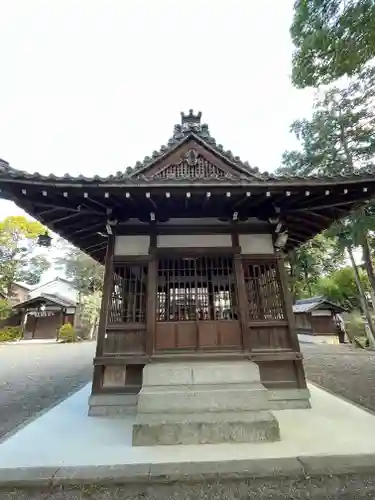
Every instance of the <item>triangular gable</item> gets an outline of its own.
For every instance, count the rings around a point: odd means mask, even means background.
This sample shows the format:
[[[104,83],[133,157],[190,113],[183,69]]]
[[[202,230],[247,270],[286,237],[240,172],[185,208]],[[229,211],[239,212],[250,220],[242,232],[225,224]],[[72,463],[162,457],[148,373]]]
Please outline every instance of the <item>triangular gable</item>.
[[[221,145],[216,145],[216,140],[210,135],[207,124],[200,124],[201,112],[195,115],[191,109],[188,115],[181,113],[182,119],[181,125],[175,125],[173,136],[168,142],[168,146],[162,146],[160,152],[154,152],[152,158],[146,157],[143,164],[138,163],[136,169],[129,173],[130,178],[152,181],[168,180],[183,181],[225,180],[256,179],[261,178],[258,169],[250,167],[249,163],[243,163],[239,157],[234,157],[230,151],[225,151]]]
[[[135,177],[153,181],[151,180],[197,181],[201,181],[213,179],[218,180],[239,180],[244,177],[250,177],[234,166],[229,165],[224,161],[209,150],[195,137],[189,137],[181,144],[172,152],[171,152],[162,159],[151,164]]]

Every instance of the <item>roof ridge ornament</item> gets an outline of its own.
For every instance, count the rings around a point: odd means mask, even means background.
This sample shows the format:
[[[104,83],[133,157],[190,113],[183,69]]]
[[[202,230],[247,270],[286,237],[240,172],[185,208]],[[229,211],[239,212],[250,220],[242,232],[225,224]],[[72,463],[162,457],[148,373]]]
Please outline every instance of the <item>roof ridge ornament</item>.
[[[188,115],[183,112],[181,112],[181,125],[183,126],[186,124],[191,124],[198,125],[198,127],[201,123],[202,112],[200,111],[197,113],[195,115],[193,109],[190,109]]]

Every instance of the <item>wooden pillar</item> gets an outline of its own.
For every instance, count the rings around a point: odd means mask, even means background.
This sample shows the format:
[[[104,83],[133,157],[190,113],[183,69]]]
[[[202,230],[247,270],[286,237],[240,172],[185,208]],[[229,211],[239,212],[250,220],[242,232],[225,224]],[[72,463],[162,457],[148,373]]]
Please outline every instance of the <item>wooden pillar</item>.
[[[295,319],[293,311],[292,291],[289,289],[288,278],[285,267],[284,256],[281,251],[277,251],[276,255],[277,257],[277,269],[280,282],[284,311],[288,324],[288,330],[292,349],[297,353],[300,353],[300,347],[295,324]],[[306,380],[302,360],[302,354],[300,354],[293,363],[295,371],[298,388],[302,389],[306,388]]]
[[[105,261],[104,280],[100,314],[99,321],[97,342],[96,351],[96,357],[103,356],[106,330],[108,315],[109,304],[112,292],[113,282],[113,266],[115,235],[108,235],[107,249],[106,254]],[[103,366],[95,366],[94,369],[92,393],[98,392],[102,386],[103,374]]]
[[[237,294],[239,310],[239,320],[241,325],[243,349],[247,352],[251,350],[249,322],[249,315],[247,295],[243,267],[241,252],[238,235],[237,233],[232,233],[232,246],[235,250],[234,257],[234,269],[236,280]]]
[[[156,309],[157,303],[156,299],[157,291],[157,281],[158,263],[156,254],[157,242],[157,237],[156,232],[152,231],[150,235],[150,245],[149,250],[150,260],[148,264],[148,269],[146,295],[147,304],[146,307],[146,352],[148,356],[152,356],[154,350],[156,322]]]
[[[277,251],[276,255],[277,259],[277,272],[280,282],[281,291],[283,304],[284,308],[284,312],[288,323],[291,345],[295,352],[300,352],[300,348],[297,333],[296,334],[295,320],[293,310],[292,295],[290,289],[289,289],[287,273],[286,273],[284,261],[284,257],[283,252]]]

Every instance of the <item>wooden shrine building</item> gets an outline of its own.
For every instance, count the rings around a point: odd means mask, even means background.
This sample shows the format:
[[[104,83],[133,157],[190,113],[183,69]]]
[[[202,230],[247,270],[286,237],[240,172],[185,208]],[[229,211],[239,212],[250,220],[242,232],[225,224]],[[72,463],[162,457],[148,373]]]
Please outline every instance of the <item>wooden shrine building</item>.
[[[179,409],[159,405],[169,405],[169,398],[160,394],[158,402],[152,398],[158,390],[148,390],[153,385],[174,384],[171,370],[182,375],[184,366],[207,368],[198,377],[215,384],[213,377],[233,377],[230,363],[237,363],[242,383],[247,363],[253,367],[252,378],[260,374],[259,386],[268,390],[267,403],[256,403],[260,409],[309,407],[309,400],[284,263],[284,254],[305,242],[375,194],[374,171],[361,171],[354,177],[301,177],[277,176],[254,168],[216,143],[206,124],[201,123],[201,113],[181,113],[181,123],[176,126],[168,143],[131,168],[106,177],[62,176],[33,174],[13,169],[5,160],[0,163],[0,185],[2,197],[12,200],[47,227],[105,265],[104,289],[94,370],[91,404],[91,414],[106,414],[136,404],[139,390],[138,412],[150,413],[143,391],[163,415],[184,410],[183,401],[175,396],[183,385],[174,386],[170,404],[179,401]]]
[[[293,310],[295,317],[296,330],[300,340],[308,340],[313,341],[313,338],[330,343],[338,343],[340,330],[338,326],[338,320],[337,316],[345,312],[345,308],[331,302],[322,296],[318,296],[297,300],[293,306]]]

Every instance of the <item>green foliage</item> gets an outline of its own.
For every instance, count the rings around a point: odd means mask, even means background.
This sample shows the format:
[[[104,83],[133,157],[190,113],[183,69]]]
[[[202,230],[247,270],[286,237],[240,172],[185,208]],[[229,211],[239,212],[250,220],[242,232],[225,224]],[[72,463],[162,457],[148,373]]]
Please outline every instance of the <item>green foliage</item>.
[[[298,120],[292,124],[292,131],[300,142],[300,150],[285,152],[279,172],[306,176],[313,175],[330,175],[353,174],[360,168],[370,164],[375,154],[375,140],[373,132],[375,120],[375,68],[365,68],[344,88],[332,87],[316,98],[311,119]],[[375,229],[375,210],[373,204],[368,204],[332,226],[325,234],[329,241],[335,241],[334,255],[341,256],[341,263],[346,249],[353,256],[353,249],[358,246],[362,248],[365,267],[372,287],[375,292],[375,275],[371,260],[371,249],[369,245],[369,238]],[[310,246],[304,246],[295,255],[296,280],[295,295],[310,295],[316,281],[317,271],[323,268],[316,263],[315,248],[312,241]],[[337,294],[332,283],[325,283],[333,297]],[[323,259],[331,259],[330,253],[323,250]],[[329,268],[321,272],[329,274]],[[336,258],[336,265],[340,262]],[[302,270],[298,274],[298,267]]]
[[[25,282],[32,285],[39,283],[42,274],[51,266],[45,256],[36,252],[38,235],[45,233],[45,228],[38,222],[29,220],[22,216],[11,216],[0,222],[0,286],[6,293],[9,297],[12,283],[15,281]]]
[[[327,276],[322,276],[313,286],[313,294],[324,296],[329,300],[341,306],[350,311],[360,308],[361,306],[354,274],[354,269],[350,266],[335,270]],[[365,272],[359,269],[360,281],[366,293],[370,290],[370,284],[367,276]]]
[[[18,340],[22,338],[22,331],[20,327],[10,326],[6,326],[0,329],[0,342],[9,342]]]
[[[67,278],[68,278],[83,296],[102,289],[104,272],[104,268],[103,266],[81,251],[63,242],[61,244],[63,252],[63,255],[55,260],[56,268],[63,271]]]
[[[344,257],[342,249],[337,246],[337,239],[329,237],[323,232],[297,249],[289,258],[291,285],[293,295],[296,299],[299,298],[309,297],[314,295],[314,285],[319,281],[321,277],[330,273],[343,263]]]
[[[101,292],[103,284],[104,272],[104,267],[80,250],[73,247],[64,241],[60,241],[60,247],[62,250],[62,255],[54,261],[57,269],[62,271],[78,290],[78,302],[75,319],[75,326],[77,330],[83,338],[91,338],[92,334],[97,326],[101,301]]]
[[[291,126],[291,131],[299,141],[301,146],[300,150],[288,151],[284,152],[280,172],[302,175],[309,175],[330,174],[335,175],[351,173],[356,169],[367,165],[372,162],[375,152],[375,140],[374,136],[375,110],[374,104],[375,90],[375,68],[366,68],[344,88],[333,87],[316,97],[311,119],[296,120]]]
[[[8,318],[10,316],[12,308],[10,303],[8,299],[0,299],[0,320],[4,320]]]
[[[75,328],[69,323],[65,323],[67,324],[62,325],[59,330],[59,340],[60,340],[67,343],[72,343],[77,341],[78,339]]]
[[[362,338],[366,339],[365,323],[363,317],[358,313],[354,312],[350,314],[345,318],[345,323],[346,329],[349,339],[353,340],[356,338]]]
[[[95,333],[98,326],[102,295],[101,291],[96,291],[89,295],[83,296],[81,301],[81,305],[80,324],[82,331],[85,332],[84,338],[92,338]]]
[[[292,77],[294,85],[301,88],[309,86],[316,86],[323,83],[329,83],[345,75],[351,76],[357,72],[371,59],[375,56],[375,2],[371,0],[296,0],[294,6],[294,17],[290,31],[295,48]]]

